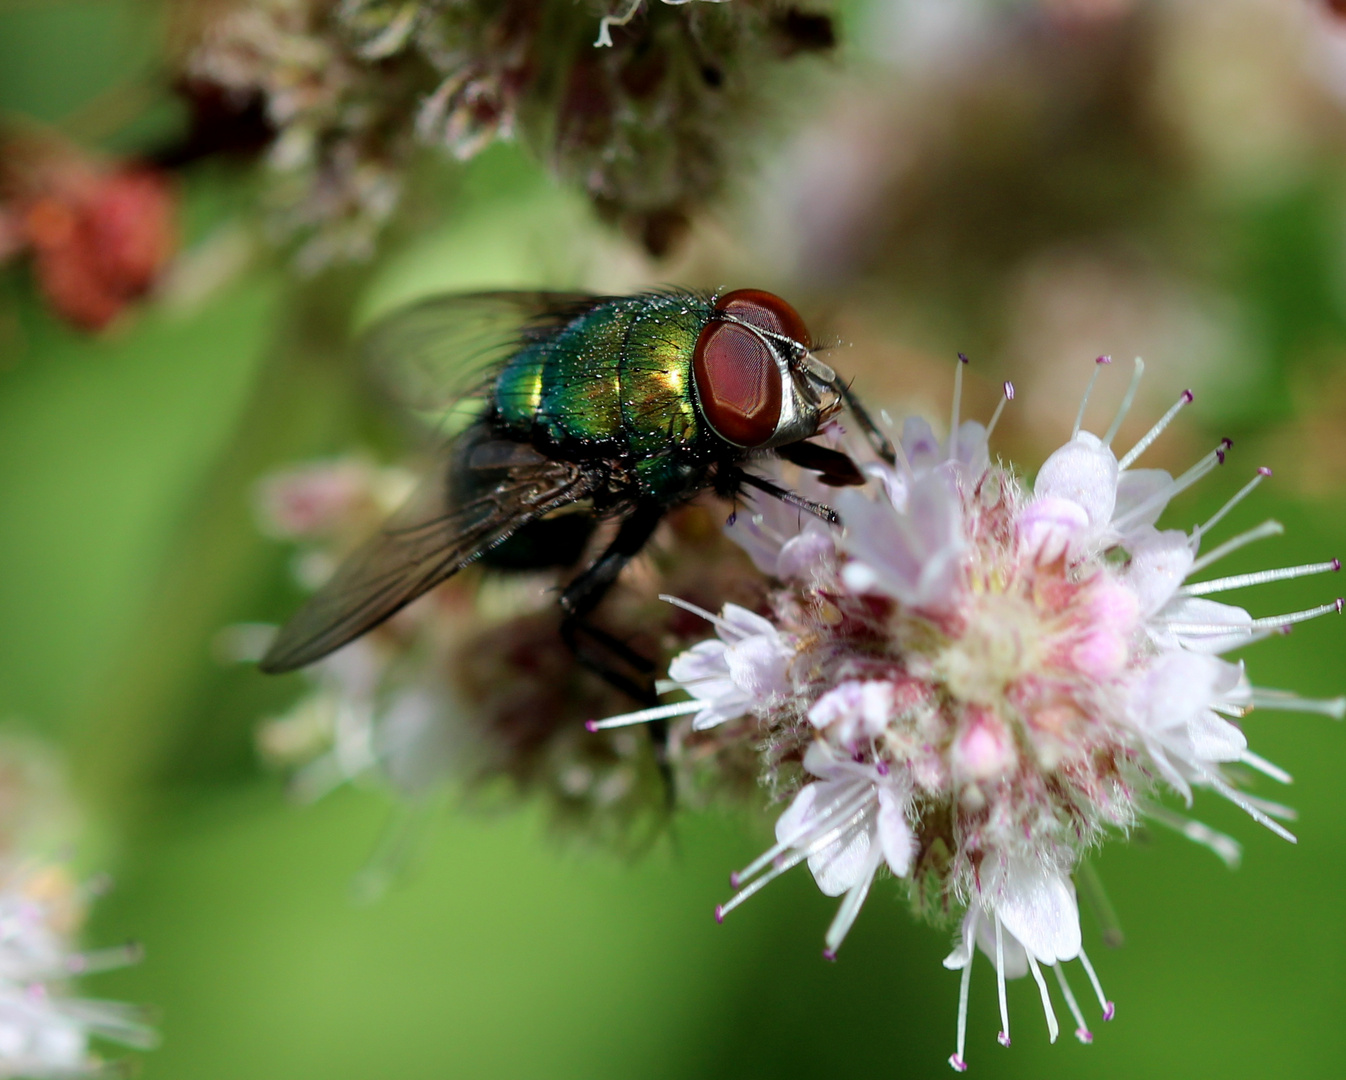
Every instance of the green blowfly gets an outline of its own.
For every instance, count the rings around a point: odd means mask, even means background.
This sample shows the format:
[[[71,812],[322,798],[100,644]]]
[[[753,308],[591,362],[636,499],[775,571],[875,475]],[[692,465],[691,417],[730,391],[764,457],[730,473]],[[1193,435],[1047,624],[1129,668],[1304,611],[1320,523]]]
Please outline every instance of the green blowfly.
[[[892,462],[895,451],[831,367],[820,361],[802,318],[786,301],[768,292],[746,289],[713,295],[671,290],[614,298],[552,293],[481,293],[433,297],[394,314],[373,328],[365,344],[369,360],[404,403],[449,425],[451,416],[467,418],[447,440],[441,464],[405,506],[341,565],[328,583],[284,626],[260,664],[263,671],[282,672],[308,665],[361,635],[475,560],[503,569],[579,565],[600,519],[618,520],[614,539],[577,573],[561,593],[562,632],[581,660],[638,698],[649,699],[648,662],[585,621],[628,561],[640,551],[668,509],[708,490],[731,500],[750,487],[836,524],[835,512],[750,472],[752,462],[770,454],[794,462],[833,486],[862,483],[864,477],[845,454],[808,441],[843,405],[850,409],[879,455]],[[639,677],[622,674],[602,653],[613,654]]]

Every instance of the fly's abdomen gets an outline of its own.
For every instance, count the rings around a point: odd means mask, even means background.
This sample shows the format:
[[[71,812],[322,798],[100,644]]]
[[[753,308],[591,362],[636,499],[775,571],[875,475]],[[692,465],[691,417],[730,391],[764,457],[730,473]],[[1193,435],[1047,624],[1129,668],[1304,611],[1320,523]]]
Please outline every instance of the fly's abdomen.
[[[621,410],[628,450],[638,458],[667,453],[694,442],[699,431],[692,387],[692,362],[696,341],[712,310],[708,300],[686,295],[642,297],[642,309],[627,334],[620,368]]]

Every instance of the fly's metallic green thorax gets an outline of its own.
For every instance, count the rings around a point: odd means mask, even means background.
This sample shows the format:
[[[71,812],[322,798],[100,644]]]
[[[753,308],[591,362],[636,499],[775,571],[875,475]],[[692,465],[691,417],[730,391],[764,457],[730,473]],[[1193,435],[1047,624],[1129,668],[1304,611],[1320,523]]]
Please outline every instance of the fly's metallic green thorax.
[[[495,383],[495,407],[499,424],[512,435],[573,451],[603,451],[641,460],[666,456],[695,443],[701,431],[692,389],[692,361],[698,335],[714,312],[710,300],[687,294],[620,297],[594,306],[545,339],[526,343],[505,365]],[[658,469],[650,463],[643,470]]]

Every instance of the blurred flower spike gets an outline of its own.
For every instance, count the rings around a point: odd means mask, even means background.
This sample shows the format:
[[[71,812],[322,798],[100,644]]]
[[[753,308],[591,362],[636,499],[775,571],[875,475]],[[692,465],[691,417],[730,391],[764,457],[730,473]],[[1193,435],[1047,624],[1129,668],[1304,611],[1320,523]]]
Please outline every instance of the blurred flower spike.
[[[140,1049],[149,1049],[157,1043],[156,1032],[147,1024],[144,1010],[121,1003],[72,996],[67,983],[76,976],[123,966],[138,961],[141,949],[133,944],[81,953],[70,942],[81,921],[91,890],[78,888],[62,864],[33,861],[9,865],[0,872],[0,1074],[6,1077],[65,1078],[121,1074],[123,1062],[106,1062],[90,1052],[90,1039],[95,1036]]]
[[[80,329],[95,331],[109,327],[131,304],[151,290],[176,248],[175,195],[166,176],[153,167],[130,162],[105,162],[47,138],[18,139],[0,148],[0,260],[28,252],[40,290],[57,314]]]
[[[601,213],[637,236],[653,254],[663,254],[682,235],[690,212],[718,193],[755,120],[778,96],[764,76],[780,61],[802,53],[828,51],[834,42],[831,18],[757,0],[642,5],[623,0],[614,16],[607,4],[554,0],[297,0],[233,0],[215,5],[184,5],[183,89],[200,114],[221,108],[262,121],[272,235],[295,246],[297,267],[311,273],[338,262],[368,258],[404,196],[405,180],[418,146],[437,147],[459,161],[471,158],[498,140],[518,140],[563,178],[582,189]]]
[[[970,976],[978,948],[990,959],[999,987],[999,1042],[1011,1044],[1005,980],[1032,974],[1053,1042],[1060,1029],[1046,968],[1082,1042],[1093,1037],[1064,965],[1077,960],[1105,1021],[1115,1012],[1082,945],[1074,875],[1088,849],[1148,818],[1174,828],[1234,863],[1237,842],[1160,805],[1162,787],[1192,803],[1195,788],[1214,790],[1287,841],[1289,809],[1242,791],[1226,767],[1238,763],[1285,783],[1289,776],[1251,750],[1237,721],[1255,707],[1345,715],[1346,699],[1318,701],[1256,686],[1224,653],[1342,608],[1342,600],[1266,618],[1208,598],[1231,589],[1340,570],[1337,559],[1212,579],[1201,574],[1235,550],[1283,531],[1273,520],[1205,549],[1223,518],[1270,474],[1262,468],[1208,521],[1188,533],[1155,524],[1170,500],[1224,463],[1231,444],[1225,439],[1182,475],[1133,467],[1192,397],[1187,391],[1138,443],[1120,456],[1111,447],[1144,369],[1140,360],[1117,416],[1102,437],[1082,430],[1083,404],[1068,442],[1048,457],[1031,488],[987,453],[991,426],[959,421],[960,362],[949,438],[942,443],[923,419],[906,421],[899,467],[869,464],[874,489],[832,493],[846,529],[838,535],[776,503],[729,528],[761,568],[783,583],[770,599],[770,619],[727,605],[719,616],[702,612],[720,634],[675,658],[664,691],[683,690],[691,699],[592,724],[593,730],[692,713],[699,727],[751,716],[768,781],[796,793],[776,824],[776,844],[730,879],[736,893],[715,911],[720,920],[777,876],[805,861],[823,893],[843,898],[825,937],[825,957],[834,958],[881,867],[907,882],[918,911],[936,918],[962,911],[961,933],[944,965],[961,973],[954,1069],[964,1071]]]

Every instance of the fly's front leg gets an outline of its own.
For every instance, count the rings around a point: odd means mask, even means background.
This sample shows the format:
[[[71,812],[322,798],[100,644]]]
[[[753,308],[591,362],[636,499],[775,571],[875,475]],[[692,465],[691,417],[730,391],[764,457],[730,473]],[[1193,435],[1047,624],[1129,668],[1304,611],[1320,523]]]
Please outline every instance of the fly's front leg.
[[[856,419],[877,455],[889,465],[895,465],[897,461],[896,449],[890,439],[878,426],[848,384],[839,379],[832,386],[845,403],[847,408]]]

